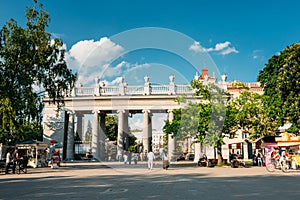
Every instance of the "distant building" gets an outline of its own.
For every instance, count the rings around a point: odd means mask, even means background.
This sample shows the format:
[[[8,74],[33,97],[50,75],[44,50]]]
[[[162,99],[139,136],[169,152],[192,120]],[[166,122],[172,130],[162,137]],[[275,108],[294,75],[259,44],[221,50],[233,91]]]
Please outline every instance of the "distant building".
[[[159,151],[159,149],[163,148],[163,140],[165,133],[162,131],[157,131],[153,130],[152,133],[152,150],[154,153],[158,153]],[[137,138],[136,142],[142,144],[143,140],[143,133],[141,129],[140,131],[136,131],[131,133]]]

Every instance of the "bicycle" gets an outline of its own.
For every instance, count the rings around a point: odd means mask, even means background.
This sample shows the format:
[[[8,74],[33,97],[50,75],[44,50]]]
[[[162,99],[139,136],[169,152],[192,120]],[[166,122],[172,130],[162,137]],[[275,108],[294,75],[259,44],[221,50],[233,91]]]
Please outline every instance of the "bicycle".
[[[288,172],[289,168],[289,166],[287,162],[287,159],[285,158],[281,161],[269,158],[267,158],[266,163],[266,168],[269,172],[273,172],[277,169],[282,170],[284,172]]]
[[[25,174],[27,173],[27,169],[28,159],[26,158],[22,158],[18,160],[17,159],[16,168],[16,173],[18,174],[25,173]]]

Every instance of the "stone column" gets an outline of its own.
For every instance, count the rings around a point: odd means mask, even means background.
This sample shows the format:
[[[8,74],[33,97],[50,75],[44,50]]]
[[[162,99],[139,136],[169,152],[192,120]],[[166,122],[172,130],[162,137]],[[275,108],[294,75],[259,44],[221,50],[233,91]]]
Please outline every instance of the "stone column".
[[[117,145],[117,157],[116,159],[120,161],[122,160],[122,158],[124,147],[124,143],[123,145],[124,137],[123,139],[124,133],[124,117],[125,111],[123,110],[119,110],[117,111],[118,113],[118,128]]]
[[[123,137],[124,141],[124,149],[127,150],[128,150],[129,146],[129,126],[128,121],[129,113],[127,109],[124,113],[124,133]]]
[[[249,156],[248,148],[248,144],[249,143],[246,142],[242,143],[243,155],[244,160],[245,159],[249,159],[249,158],[248,154]]]
[[[66,156],[66,160],[73,160],[74,158],[74,115],[73,113],[69,113],[68,131],[67,140],[67,147]]]
[[[100,112],[100,118],[99,135],[99,146],[98,150],[100,155],[99,157],[100,161],[105,161],[106,156],[105,141],[105,121],[106,113],[102,112]]]
[[[145,152],[147,149],[147,152],[152,151],[152,128],[151,119],[150,110],[143,110],[144,115],[143,126],[143,138],[142,136],[143,144],[143,148]]]
[[[195,154],[194,161],[195,162],[197,162],[198,161],[200,157],[200,153],[204,154],[202,153],[204,152],[200,149],[202,148],[200,143],[195,143],[195,152],[194,156]]]
[[[175,161],[176,157],[176,142],[175,138],[173,134],[168,134],[168,156],[171,161]],[[172,110],[168,110],[168,118],[169,122],[172,122],[174,118],[173,112]]]
[[[92,154],[94,158],[98,160],[99,158],[99,119],[98,112],[96,109],[93,114],[93,120],[92,137]]]
[[[191,136],[188,136],[187,141],[187,143],[188,147],[187,145],[188,149],[188,153],[193,153],[192,150],[192,146],[191,146],[192,144],[192,140]]]

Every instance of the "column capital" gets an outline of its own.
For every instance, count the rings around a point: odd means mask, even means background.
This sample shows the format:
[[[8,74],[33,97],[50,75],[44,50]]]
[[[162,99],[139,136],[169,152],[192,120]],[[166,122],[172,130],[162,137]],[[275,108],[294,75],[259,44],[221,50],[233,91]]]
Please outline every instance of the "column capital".
[[[151,113],[151,110],[149,109],[143,109],[142,112],[144,113],[148,112],[146,113]]]
[[[74,116],[75,115],[75,111],[71,110],[64,110],[68,113],[67,114]]]
[[[98,110],[92,110],[92,114],[98,113],[99,115],[100,111]]]
[[[123,114],[127,111],[123,109],[119,109],[121,110],[117,110],[118,115],[119,113],[123,113]]]
[[[172,113],[173,111],[173,109],[168,109],[167,111],[168,113]]]
[[[78,117],[83,117],[84,115],[84,113],[80,112],[76,112],[75,110],[75,115]]]

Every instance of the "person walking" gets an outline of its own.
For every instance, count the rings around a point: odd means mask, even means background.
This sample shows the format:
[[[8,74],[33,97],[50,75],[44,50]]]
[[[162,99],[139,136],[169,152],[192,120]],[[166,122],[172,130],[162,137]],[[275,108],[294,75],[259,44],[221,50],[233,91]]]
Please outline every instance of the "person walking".
[[[128,159],[127,157],[128,161],[128,164],[131,165],[132,157],[132,152],[130,151],[128,151]]]
[[[167,170],[169,167],[169,159],[167,155],[168,154],[164,154],[163,159],[162,157],[163,163],[163,169]]]
[[[18,148],[15,148],[15,149],[12,155],[12,169],[14,175],[15,173],[15,171],[18,158],[19,157],[18,152]]]
[[[6,161],[5,174],[8,174],[9,169],[12,161],[12,159],[11,155],[10,150],[8,150],[6,156]]]
[[[155,158],[155,157],[154,153],[150,150],[147,154],[148,166],[148,170],[152,170],[153,168],[153,162]]]
[[[129,152],[125,151],[123,156],[124,162],[124,164],[127,164],[128,160],[128,153]]]

